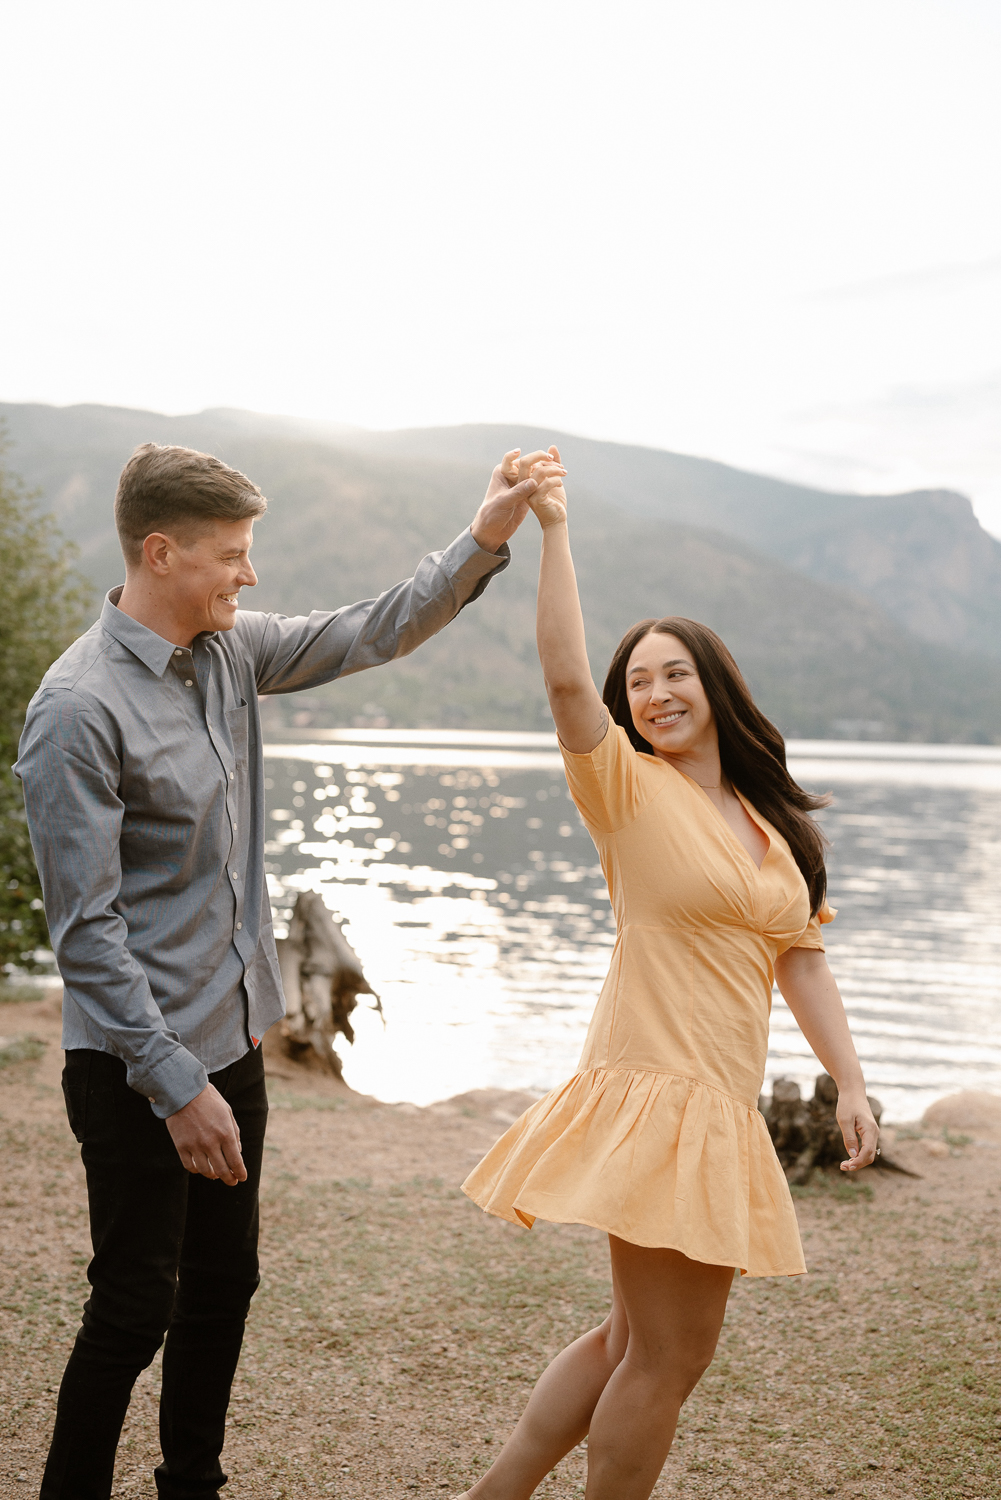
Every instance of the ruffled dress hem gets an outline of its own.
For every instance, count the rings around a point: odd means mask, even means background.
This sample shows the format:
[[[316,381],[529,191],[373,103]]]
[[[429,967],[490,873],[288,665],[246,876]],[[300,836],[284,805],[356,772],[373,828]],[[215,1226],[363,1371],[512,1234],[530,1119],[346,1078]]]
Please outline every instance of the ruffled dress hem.
[[[582,1071],[535,1104],[509,1128],[463,1183],[463,1191],[486,1212],[531,1229],[535,1220],[586,1225],[644,1247],[673,1249],[703,1263],[734,1266],[750,1276],[797,1275],[806,1271],[792,1198],[762,1117],[755,1108],[698,1079],[670,1073],[618,1068],[593,1068]]]

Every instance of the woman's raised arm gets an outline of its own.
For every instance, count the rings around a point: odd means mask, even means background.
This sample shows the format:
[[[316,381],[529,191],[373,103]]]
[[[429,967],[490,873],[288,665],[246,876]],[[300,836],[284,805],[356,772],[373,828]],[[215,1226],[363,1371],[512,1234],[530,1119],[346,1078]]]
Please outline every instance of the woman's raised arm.
[[[591,751],[602,741],[608,729],[608,714],[593,681],[588,660],[583,621],[569,541],[566,494],[561,482],[551,489],[543,482],[528,500],[543,530],[537,610],[537,642],[549,702],[559,737],[566,750],[582,754]],[[549,451],[551,463],[537,463],[531,472],[538,477],[561,474],[559,452],[554,446]]]

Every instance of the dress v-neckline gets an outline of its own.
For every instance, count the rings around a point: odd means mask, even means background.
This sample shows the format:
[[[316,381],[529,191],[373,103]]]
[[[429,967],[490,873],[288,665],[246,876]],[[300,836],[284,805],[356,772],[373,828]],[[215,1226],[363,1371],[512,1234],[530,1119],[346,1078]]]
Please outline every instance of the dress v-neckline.
[[[768,830],[762,827],[759,815],[753,807],[738,789],[734,787],[734,793],[755,825],[764,835],[768,843],[760,864],[756,863],[753,856],[744,844],[721,811],[708,795],[706,789],[692,777],[673,765],[671,768],[677,771],[701,793],[701,797],[754,869],[757,874],[761,875],[764,864],[772,850],[773,840]]]

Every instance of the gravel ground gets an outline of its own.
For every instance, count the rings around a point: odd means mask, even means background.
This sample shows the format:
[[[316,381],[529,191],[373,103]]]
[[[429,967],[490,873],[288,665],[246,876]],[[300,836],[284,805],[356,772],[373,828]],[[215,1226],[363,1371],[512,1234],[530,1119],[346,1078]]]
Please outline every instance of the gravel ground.
[[[348,1500],[457,1494],[480,1472],[503,1440],[541,1369],[560,1347],[604,1316],[608,1299],[607,1243],[591,1229],[538,1225],[530,1234],[482,1215],[457,1190],[471,1164],[528,1102],[524,1095],[477,1092],[424,1109],[379,1104],[273,1057],[270,1088],[273,1104],[263,1190],[263,1284],[253,1307],[234,1397],[225,1461],[234,1500],[333,1495]],[[923,1176],[918,1180],[872,1173],[859,1186],[822,1175],[796,1198],[811,1272],[806,1278],[735,1282],[717,1360],[686,1407],[678,1440],[655,1494],[678,1499],[841,1496],[986,1500],[1001,1491],[1001,1369],[999,1365],[1001,1141],[901,1130],[892,1153]],[[58,1383],[84,1298],[89,1245],[82,1170],[61,1106],[58,997],[0,1008],[0,1130],[3,1139],[0,1336],[0,1497],[37,1494]],[[158,1361],[138,1382],[116,1471],[115,1496],[154,1497]],[[578,1450],[539,1488],[543,1497],[581,1496],[587,1456]]]

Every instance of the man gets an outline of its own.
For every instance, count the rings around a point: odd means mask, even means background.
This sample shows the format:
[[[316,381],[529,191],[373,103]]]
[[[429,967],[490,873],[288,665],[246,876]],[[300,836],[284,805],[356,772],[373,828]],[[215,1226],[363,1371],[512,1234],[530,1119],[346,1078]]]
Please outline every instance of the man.
[[[18,763],[54,950],[64,982],[64,1094],[86,1170],[94,1256],[88,1272],[92,1290],[59,1393],[55,1428],[41,1489],[42,1500],[105,1500],[111,1490],[116,1449],[133,1384],[164,1340],[157,1490],[169,1500],[215,1496],[226,1479],[220,1464],[225,1418],[249,1303],[258,1283],[258,1190],[267,1108],[260,1040],[284,1010],[264,876],[264,791],[258,694],[299,691],[407,654],[449,622],[508,562],[507,542],[527,511],[527,495],[558,482],[552,462],[524,478],[542,454],[506,456],[470,528],[443,552],[424,557],[414,577],[372,600],[298,619],[239,610],[239,591],[257,582],[249,557],[254,523],[267,506],[256,485],[215,458],[182,447],[138,447],[121,474],[114,507],[127,581],[107,596],[99,621],[50,668],[28,710]]]

